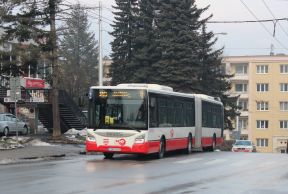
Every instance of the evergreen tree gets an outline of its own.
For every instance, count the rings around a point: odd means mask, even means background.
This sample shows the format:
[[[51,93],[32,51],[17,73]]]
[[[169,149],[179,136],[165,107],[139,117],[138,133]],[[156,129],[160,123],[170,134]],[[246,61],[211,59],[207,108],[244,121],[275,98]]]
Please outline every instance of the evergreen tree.
[[[88,90],[90,86],[97,84],[98,72],[97,68],[98,64],[97,58],[98,54],[97,42],[95,40],[94,34],[88,31],[90,25],[88,21],[88,16],[84,9],[78,3],[73,9],[73,10],[66,22],[64,26],[65,30],[61,39],[60,54],[64,59],[63,63],[62,80],[61,87],[66,90],[75,101],[76,103],[81,102],[81,100],[84,95]]]
[[[225,68],[223,71],[222,61],[222,57],[223,49],[215,49],[213,48],[217,40],[212,32],[207,32],[206,27],[206,23],[203,23],[199,41],[199,49],[198,47],[199,54],[198,58],[199,58],[201,67],[197,77],[199,78],[198,87],[200,92],[208,95],[216,97],[220,97],[224,107],[224,120],[227,128],[231,130],[233,129],[232,121],[234,120],[237,115],[237,109],[236,102],[238,97],[234,97],[230,96],[227,92],[231,89],[231,85],[229,79],[233,75],[226,75]],[[205,19],[208,20],[210,17]]]
[[[135,42],[135,30],[137,26],[137,22],[136,19],[138,15],[139,10],[138,5],[138,0],[116,0],[116,6],[113,7],[118,11],[113,12],[115,16],[115,20],[116,20],[112,26],[115,30],[110,34],[115,37],[112,43],[111,42],[112,52],[111,56],[112,62],[110,72],[112,79],[112,84],[114,85],[118,83],[123,83],[129,81],[129,77],[131,74],[127,68],[127,64],[131,61],[132,55],[133,50]]]
[[[53,136],[58,138],[61,134],[60,125],[59,104],[58,99],[58,88],[59,72],[57,40],[56,31],[56,13],[60,13],[61,10],[59,9],[61,0],[49,0],[45,1],[41,0],[0,0],[0,25],[5,31],[5,35],[1,37],[0,42],[11,40],[16,40],[20,43],[26,41],[34,41],[42,50],[51,53],[49,58],[51,62],[53,70],[52,79],[52,99],[53,121]]]
[[[156,53],[157,43],[154,41],[156,37],[155,34],[155,27],[154,23],[155,11],[154,9],[155,5],[154,0],[142,0],[139,4],[140,12],[139,10],[139,15],[137,19],[137,27],[135,31],[135,43],[132,57],[131,62],[127,64],[127,69],[130,73],[128,78],[128,82],[133,83],[152,83],[152,78],[156,76],[151,64],[156,63],[160,56],[158,51]]]
[[[155,18],[156,30],[155,29],[156,37],[155,41],[158,45],[157,52],[160,52],[161,57],[157,62],[152,65],[153,69],[159,74],[155,76],[152,81],[161,84],[169,85],[177,91],[182,91],[191,92],[196,90],[197,82],[197,73],[200,67],[198,62],[197,49],[196,51],[198,40],[198,31],[201,26],[200,16],[204,9],[197,9],[193,0],[182,1],[164,0],[159,2],[157,9],[157,13]]]

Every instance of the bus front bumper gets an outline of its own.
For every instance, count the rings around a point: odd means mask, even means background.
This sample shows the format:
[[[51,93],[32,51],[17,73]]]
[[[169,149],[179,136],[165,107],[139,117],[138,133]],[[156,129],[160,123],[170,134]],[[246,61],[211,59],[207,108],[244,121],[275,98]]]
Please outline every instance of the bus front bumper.
[[[89,152],[104,152],[123,153],[130,153],[147,154],[155,152],[157,152],[160,146],[153,144],[147,142],[139,144],[133,144],[132,147],[126,146],[121,146],[103,145],[96,145],[98,144],[94,141],[87,141],[86,139],[86,151]]]

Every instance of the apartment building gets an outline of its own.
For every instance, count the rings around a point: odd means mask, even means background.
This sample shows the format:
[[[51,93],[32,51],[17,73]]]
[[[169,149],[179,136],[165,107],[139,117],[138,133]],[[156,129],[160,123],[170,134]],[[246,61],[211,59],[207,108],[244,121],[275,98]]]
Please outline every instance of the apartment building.
[[[235,130],[240,131],[242,139],[251,139],[256,146],[258,152],[286,153],[288,147],[287,142],[288,144],[288,56],[283,55],[279,56],[251,56],[229,57],[224,58],[223,63],[225,64],[227,73],[235,75],[231,80],[232,85],[231,92],[232,95],[239,95],[238,105],[241,106],[241,115],[235,120]]]

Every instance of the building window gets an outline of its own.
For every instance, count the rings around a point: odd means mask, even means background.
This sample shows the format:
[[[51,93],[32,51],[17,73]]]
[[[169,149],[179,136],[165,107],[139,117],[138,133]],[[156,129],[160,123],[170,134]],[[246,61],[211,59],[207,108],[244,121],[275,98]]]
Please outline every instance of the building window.
[[[255,139],[257,140],[257,147],[268,147],[268,139],[261,138],[257,139],[259,138]]]
[[[268,120],[257,120],[257,128],[260,129],[267,129],[268,127]]]
[[[238,128],[239,130],[246,129],[247,129],[248,121],[248,119],[246,118],[239,118],[238,124]]]
[[[288,129],[288,120],[280,120],[280,128],[283,129]]]
[[[262,102],[257,102],[257,110],[260,111],[267,111],[269,109],[268,106],[268,102],[260,101]]]
[[[288,72],[288,64],[282,64],[284,65],[280,65],[280,73],[285,74],[287,74]]]
[[[257,73],[260,74],[267,74],[268,72],[268,65],[257,65]]]
[[[243,111],[248,111],[248,100],[239,100],[239,104],[237,105],[241,108],[239,109]]]
[[[287,92],[288,90],[288,83],[280,83],[280,91],[283,92]]]
[[[235,84],[235,91],[238,92],[247,92],[247,84]]]
[[[280,102],[280,110],[283,111],[288,111],[288,102],[286,101],[284,102]]]
[[[260,92],[264,92],[268,91],[269,87],[270,86],[266,83],[258,83],[257,86],[257,91]]]
[[[247,64],[236,64],[235,67],[236,71],[236,75],[247,75],[247,66],[248,68]]]

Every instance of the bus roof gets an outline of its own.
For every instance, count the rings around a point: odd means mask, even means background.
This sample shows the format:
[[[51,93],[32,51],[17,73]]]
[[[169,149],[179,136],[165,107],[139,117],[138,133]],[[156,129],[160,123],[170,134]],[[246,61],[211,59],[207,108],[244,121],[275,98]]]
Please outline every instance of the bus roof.
[[[194,97],[200,98],[204,100],[217,103],[222,104],[222,103],[219,97],[214,97],[203,94],[188,93],[174,92],[172,87],[162,85],[154,84],[136,83],[133,83],[129,84],[119,84],[116,86],[92,86],[91,89],[141,89],[149,91],[147,92],[152,92],[154,93],[171,95],[176,96],[180,96],[192,98],[196,98]]]

